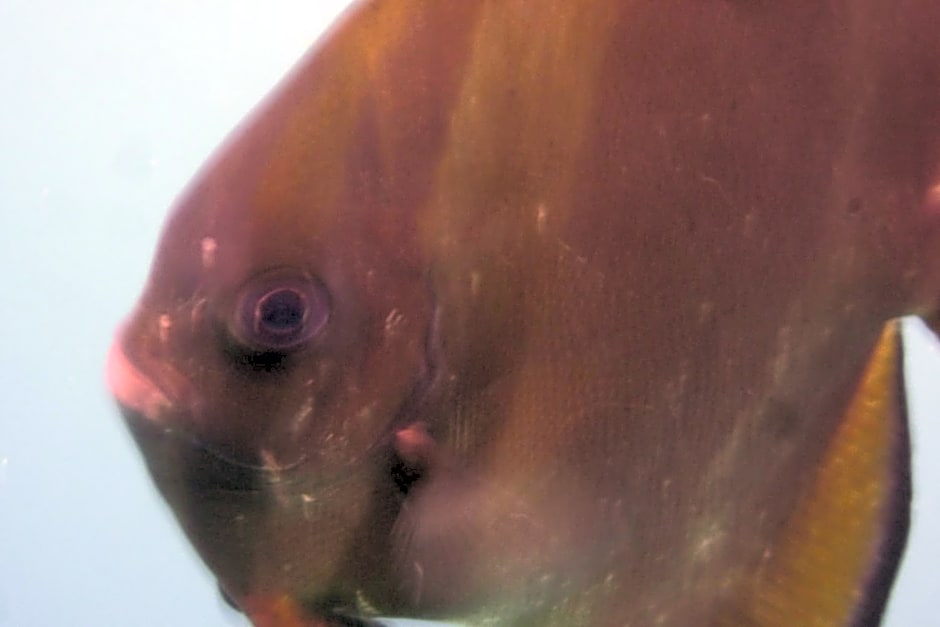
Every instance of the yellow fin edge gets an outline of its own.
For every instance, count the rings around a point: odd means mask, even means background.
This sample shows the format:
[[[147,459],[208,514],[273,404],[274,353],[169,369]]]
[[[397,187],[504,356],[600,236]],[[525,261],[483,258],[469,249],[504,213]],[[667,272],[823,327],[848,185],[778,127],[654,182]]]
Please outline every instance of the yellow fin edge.
[[[866,366],[857,389],[821,463],[815,483],[793,515],[781,543],[769,552],[749,596],[754,624],[766,627],[801,625],[822,627],[868,624],[880,615],[906,534],[910,489],[908,468],[905,463],[908,447],[902,373],[901,321],[893,320],[886,324]]]

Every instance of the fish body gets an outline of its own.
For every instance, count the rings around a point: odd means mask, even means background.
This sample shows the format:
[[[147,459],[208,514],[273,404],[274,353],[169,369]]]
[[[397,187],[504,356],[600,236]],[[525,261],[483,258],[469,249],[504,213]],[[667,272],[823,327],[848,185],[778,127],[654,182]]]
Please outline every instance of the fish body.
[[[449,618],[503,625],[877,625],[906,535],[910,487],[897,316],[916,314],[935,321],[940,273],[939,133],[940,5],[927,0],[830,2],[674,1],[663,2],[379,0],[357,4],[232,136],[181,197],[167,222],[146,288],[109,354],[108,379],[162,494],[224,590],[258,625],[347,624],[377,615]]]

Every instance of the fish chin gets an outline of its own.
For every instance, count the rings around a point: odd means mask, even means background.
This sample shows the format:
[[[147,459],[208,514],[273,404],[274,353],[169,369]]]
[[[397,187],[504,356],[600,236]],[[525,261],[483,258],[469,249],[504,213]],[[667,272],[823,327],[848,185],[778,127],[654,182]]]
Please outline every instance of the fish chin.
[[[121,412],[127,426],[143,455],[154,482],[170,503],[176,503],[176,489],[189,489],[202,496],[212,492],[223,492],[233,495],[237,493],[260,493],[266,484],[274,484],[278,479],[279,473],[244,464],[222,455],[193,436],[182,430],[164,426],[149,419],[138,411],[121,406]]]
[[[375,501],[373,497],[379,459],[369,458],[354,466],[334,469],[300,467],[285,469],[246,464],[221,453],[180,428],[165,426],[134,408],[121,406],[122,415],[144,459],[151,478],[186,535],[210,570],[218,577],[219,586],[234,605],[254,618],[270,610],[264,599],[289,599],[308,617],[342,617],[342,624],[370,624],[350,618],[359,612],[355,588],[356,572],[347,572],[344,557],[370,551],[368,538],[362,538],[362,521],[373,519],[375,509],[393,514],[394,508]],[[313,566],[298,561],[310,555],[320,556]]]
[[[187,536],[232,602],[250,614],[270,611],[265,599],[291,599],[305,616],[343,616],[344,624],[364,624],[346,618],[359,613],[358,570],[383,559],[382,536],[363,521],[378,522],[378,528],[391,528],[398,509],[389,469],[389,449],[378,444],[338,465],[300,455],[285,463],[258,449],[228,449],[225,442],[200,436],[199,421],[208,415],[207,405],[199,403],[195,389],[170,362],[148,354],[134,338],[122,331],[108,353],[106,382],[144,459],[151,478]],[[319,556],[311,566],[301,562],[307,555]],[[212,418],[225,422],[220,414]]]

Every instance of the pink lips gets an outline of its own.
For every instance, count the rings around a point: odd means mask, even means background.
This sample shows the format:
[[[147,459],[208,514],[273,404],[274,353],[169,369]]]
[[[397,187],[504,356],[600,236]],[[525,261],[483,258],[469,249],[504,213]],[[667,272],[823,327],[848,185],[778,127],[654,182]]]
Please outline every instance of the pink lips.
[[[127,357],[120,342],[123,333],[119,333],[116,340],[112,343],[107,357],[105,373],[106,384],[111,392],[122,406],[130,410],[137,412],[150,420],[157,420],[162,413],[173,406],[168,396],[149,378],[140,371]]]

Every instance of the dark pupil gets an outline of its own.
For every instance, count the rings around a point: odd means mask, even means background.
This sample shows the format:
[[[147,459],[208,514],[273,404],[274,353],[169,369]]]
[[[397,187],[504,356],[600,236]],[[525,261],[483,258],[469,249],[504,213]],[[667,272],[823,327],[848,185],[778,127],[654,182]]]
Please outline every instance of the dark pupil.
[[[301,294],[294,290],[280,289],[272,292],[264,296],[258,303],[257,316],[258,326],[266,331],[277,334],[290,333],[297,331],[304,323],[305,303]]]

